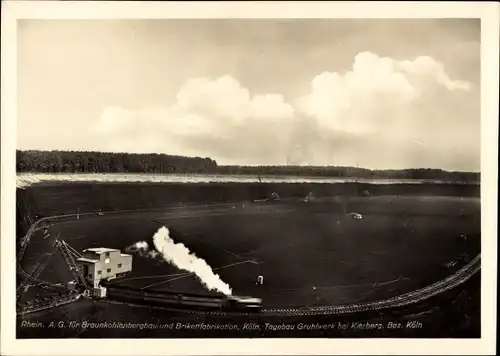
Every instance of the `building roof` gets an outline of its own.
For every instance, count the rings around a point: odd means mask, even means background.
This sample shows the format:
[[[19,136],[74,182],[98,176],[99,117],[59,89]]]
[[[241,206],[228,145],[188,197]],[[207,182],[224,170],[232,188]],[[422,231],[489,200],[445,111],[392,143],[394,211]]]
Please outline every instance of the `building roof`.
[[[121,250],[109,248],[100,247],[98,248],[89,248],[84,250],[83,252],[93,252],[97,254],[100,254],[108,252],[118,252]]]
[[[77,261],[82,262],[92,263],[94,264],[99,262],[98,260],[90,259],[82,257],[83,258],[78,258]]]
[[[127,257],[132,255],[128,254],[121,253],[122,258],[123,257]]]

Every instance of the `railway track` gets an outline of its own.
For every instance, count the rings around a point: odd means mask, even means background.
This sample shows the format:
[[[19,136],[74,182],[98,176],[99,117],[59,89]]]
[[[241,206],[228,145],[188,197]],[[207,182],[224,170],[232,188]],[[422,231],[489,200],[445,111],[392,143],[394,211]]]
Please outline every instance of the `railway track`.
[[[411,292],[379,301],[328,306],[289,308],[266,308],[262,309],[260,314],[266,316],[306,316],[329,315],[341,315],[371,311],[376,311],[401,307],[418,303],[454,288],[465,282],[480,270],[480,265],[481,257],[479,253],[472,261],[455,273],[444,279],[428,286]],[[123,302],[114,300],[102,300],[104,303],[125,305],[137,307],[144,307],[163,310],[167,311],[218,316],[235,316],[256,315],[251,313],[216,311],[200,311],[196,310],[144,305],[145,304]]]
[[[339,315],[396,308],[415,304],[454,288],[465,282],[481,269],[481,257],[479,253],[474,259],[453,274],[442,280],[417,290],[383,300],[371,302],[312,307],[284,308],[263,308],[260,313],[265,316],[303,316],[326,315]],[[28,278],[29,274],[22,269],[20,264],[31,237],[41,223],[78,215],[71,214],[44,218],[39,220],[32,225],[21,242],[21,246],[17,258],[17,274],[22,278]],[[250,315],[250,313],[217,311],[202,311],[190,309],[183,309],[158,306],[148,306],[136,303],[130,303],[104,299],[103,303],[118,304],[139,307],[144,307],[184,313],[218,315],[222,316],[229,315]],[[24,307],[17,313],[22,315],[70,303],[79,299],[82,295],[71,295],[48,301],[42,301],[33,305]],[[61,287],[59,286],[36,278],[32,279],[39,284],[51,287]],[[80,215],[92,215],[95,213],[85,213]],[[217,205],[230,206],[234,203]]]

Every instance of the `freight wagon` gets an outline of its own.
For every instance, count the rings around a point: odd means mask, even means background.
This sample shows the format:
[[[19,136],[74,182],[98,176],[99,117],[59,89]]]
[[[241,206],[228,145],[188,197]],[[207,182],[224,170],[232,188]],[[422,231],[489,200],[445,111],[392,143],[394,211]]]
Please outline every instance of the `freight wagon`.
[[[106,283],[107,297],[111,299],[137,303],[141,304],[179,308],[183,308],[203,310],[215,310],[239,312],[259,312],[261,308],[262,300],[257,298],[242,296],[205,295],[179,292],[163,291],[148,289],[143,290]]]

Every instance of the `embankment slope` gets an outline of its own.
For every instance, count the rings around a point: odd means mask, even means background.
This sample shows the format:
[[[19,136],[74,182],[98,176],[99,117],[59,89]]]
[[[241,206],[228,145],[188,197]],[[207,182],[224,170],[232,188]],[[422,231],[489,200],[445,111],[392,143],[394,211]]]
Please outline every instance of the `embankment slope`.
[[[332,184],[316,183],[191,183],[150,183],[74,182],[42,182],[23,188],[17,188],[17,207],[19,232],[25,231],[36,215],[45,216],[81,213],[97,211],[157,208],[179,204],[206,204],[224,202],[248,201],[268,196],[275,191],[283,198],[303,198],[312,192],[314,197],[356,196],[367,190],[372,195],[391,195],[475,197],[479,197],[481,188],[477,185],[439,184],[389,184],[343,183]]]

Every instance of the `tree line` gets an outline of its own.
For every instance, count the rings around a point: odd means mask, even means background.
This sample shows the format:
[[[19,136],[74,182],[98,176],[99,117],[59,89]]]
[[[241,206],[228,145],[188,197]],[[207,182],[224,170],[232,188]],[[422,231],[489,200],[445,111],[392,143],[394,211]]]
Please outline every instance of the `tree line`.
[[[385,179],[402,179],[425,180],[435,180],[470,183],[476,183],[480,181],[480,174],[475,172],[451,172],[438,169],[413,169],[391,170],[373,170],[355,167],[331,166],[218,166],[218,173],[225,174],[255,174],[264,176],[268,175],[321,177],[328,178],[334,177],[343,178]]]
[[[354,167],[320,166],[219,166],[216,161],[209,158],[179,156],[162,154],[138,154],[83,151],[39,151],[35,150],[25,151],[17,150],[16,155],[17,172],[50,173],[124,173],[191,174],[216,174],[251,175],[264,176],[269,175],[290,176],[325,177],[379,179],[403,179],[436,180],[469,183],[479,183],[481,174],[473,172],[451,172],[438,169],[372,170]]]
[[[25,151],[18,150],[16,153],[16,167],[18,172],[63,173],[201,173],[214,172],[217,166],[216,162],[210,158],[190,157],[160,154],[138,154],[83,151],[39,151],[35,150]]]

